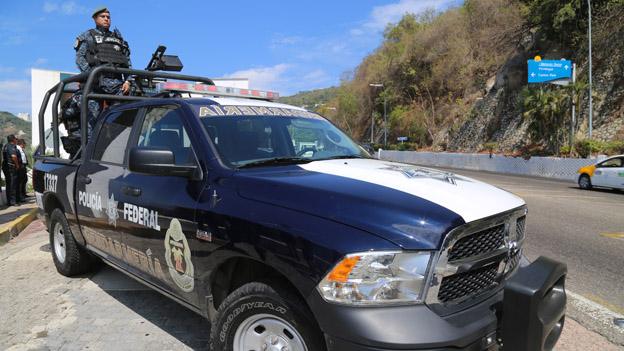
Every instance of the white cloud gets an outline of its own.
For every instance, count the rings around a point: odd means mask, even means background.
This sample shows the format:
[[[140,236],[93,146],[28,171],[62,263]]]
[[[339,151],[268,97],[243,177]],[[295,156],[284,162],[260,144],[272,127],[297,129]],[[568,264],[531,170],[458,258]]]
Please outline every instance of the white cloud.
[[[16,112],[30,111],[31,107],[31,103],[30,98],[31,94],[30,87],[30,81],[26,80],[0,80],[0,110],[18,113]]]
[[[37,58],[33,64],[33,66],[38,66],[45,65],[48,61],[47,59],[43,58]]]
[[[302,37],[298,36],[287,36],[279,35],[271,41],[270,47],[273,49],[281,47],[294,45],[300,43],[303,39]]]
[[[304,75],[303,80],[308,84],[312,85],[316,85],[329,82],[331,78],[329,76],[324,70],[320,69],[316,69]]]
[[[265,90],[279,90],[278,88],[286,83],[286,78],[284,78],[284,74],[291,68],[291,65],[282,63],[274,66],[268,67],[251,68],[251,69],[242,70],[226,75],[226,77],[235,78],[249,78],[249,83],[251,88]]]
[[[15,69],[14,67],[4,66],[0,66],[0,74],[3,73],[11,73],[15,71]]]
[[[47,13],[51,13],[58,12],[67,15],[80,14],[84,14],[88,12],[87,8],[81,5],[80,5],[73,1],[68,1],[59,3],[53,2],[48,2],[46,1],[43,6],[43,11]]]
[[[440,10],[457,1],[449,0],[400,0],[398,3],[374,7],[369,19],[365,25],[365,26],[375,30],[383,30],[388,23],[397,23],[406,13],[417,14],[429,9]]]

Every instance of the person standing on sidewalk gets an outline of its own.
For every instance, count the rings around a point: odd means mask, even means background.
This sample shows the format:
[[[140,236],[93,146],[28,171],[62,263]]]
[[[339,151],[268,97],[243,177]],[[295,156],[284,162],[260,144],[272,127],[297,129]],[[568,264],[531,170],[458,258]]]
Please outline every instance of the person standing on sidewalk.
[[[28,178],[27,173],[28,159],[26,153],[26,145],[24,139],[18,139],[17,144],[17,148],[20,155],[21,167],[18,173],[18,185],[17,190],[20,194],[22,201],[26,199],[26,186]]]
[[[21,158],[16,145],[17,139],[13,134],[6,137],[8,142],[2,149],[3,158],[2,169],[6,179],[7,203],[8,206],[17,205],[21,202],[21,194],[18,189],[18,172],[21,167]]]

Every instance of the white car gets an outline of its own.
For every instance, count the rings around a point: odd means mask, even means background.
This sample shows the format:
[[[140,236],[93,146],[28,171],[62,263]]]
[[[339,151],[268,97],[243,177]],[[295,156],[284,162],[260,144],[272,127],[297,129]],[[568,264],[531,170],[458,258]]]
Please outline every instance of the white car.
[[[578,170],[578,184],[581,189],[590,189],[595,186],[598,187],[604,187],[624,190],[624,155],[617,155],[602,161],[594,165],[583,167]]]

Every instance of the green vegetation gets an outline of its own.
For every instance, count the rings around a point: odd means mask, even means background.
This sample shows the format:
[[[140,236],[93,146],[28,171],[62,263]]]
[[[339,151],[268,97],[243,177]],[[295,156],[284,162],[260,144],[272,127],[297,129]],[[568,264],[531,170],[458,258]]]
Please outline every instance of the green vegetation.
[[[281,97],[279,98],[278,102],[292,105],[297,106],[303,107],[309,110],[315,111],[321,106],[326,103],[337,95],[338,88],[334,87],[329,87],[331,88],[320,89],[309,91],[299,93],[291,96]]]
[[[613,155],[624,154],[624,141],[615,141],[605,142],[597,140],[589,139],[583,139],[576,142],[574,146],[574,150],[578,156],[585,158],[593,154],[598,154]]]
[[[587,5],[586,0],[466,0],[462,6],[440,13],[430,11],[420,15],[407,14],[397,23],[385,28],[383,41],[377,49],[365,58],[354,71],[351,79],[342,81],[340,87],[318,90],[280,99],[284,102],[307,107],[326,116],[358,141],[371,142],[371,122],[375,122],[372,144],[383,142],[383,102],[387,104],[388,128],[388,148],[420,148],[443,150],[473,121],[472,129],[483,129],[477,140],[469,132],[464,138],[474,142],[473,150],[486,141],[497,143],[495,150],[512,151],[497,132],[508,127],[511,115],[518,128],[527,125],[527,137],[514,147],[515,151],[528,155],[556,154],[573,139],[578,128],[587,128],[582,122],[577,122],[574,133],[570,129],[570,109],[573,102],[579,112],[587,109],[587,72],[584,62],[586,53]],[[567,57],[578,63],[577,84],[570,86],[534,85],[526,87],[526,59],[542,52],[547,59],[553,57]],[[596,51],[613,41],[608,35],[621,31],[624,0],[592,0],[595,28]],[[395,139],[400,136],[408,136],[409,143],[398,144]],[[601,96],[594,96],[595,107]],[[370,86],[381,83],[383,87]],[[616,105],[610,111],[618,110]]]
[[[31,123],[23,120],[8,112],[0,111],[0,143],[5,144],[6,142],[6,137],[11,134],[17,135],[20,130],[27,134],[23,137],[25,140],[27,145],[31,145]]]

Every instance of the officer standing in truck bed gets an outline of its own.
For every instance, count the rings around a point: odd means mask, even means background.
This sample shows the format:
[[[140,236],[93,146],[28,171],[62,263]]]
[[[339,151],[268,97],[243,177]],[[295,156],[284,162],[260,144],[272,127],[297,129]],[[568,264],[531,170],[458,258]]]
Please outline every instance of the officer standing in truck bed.
[[[111,18],[109,10],[105,7],[100,7],[93,12],[92,17],[94,19],[96,27],[88,30],[78,36],[74,45],[76,52],[76,63],[81,72],[87,72],[96,67],[102,65],[109,65],[124,68],[131,68],[130,51],[128,44],[123,38],[118,29],[110,30]],[[94,92],[99,93],[118,95],[127,95],[130,90],[130,82],[120,74],[111,73],[107,73],[100,76]],[[89,110],[91,114],[89,121],[92,128],[95,120],[102,108],[98,102],[94,101],[89,101]]]

